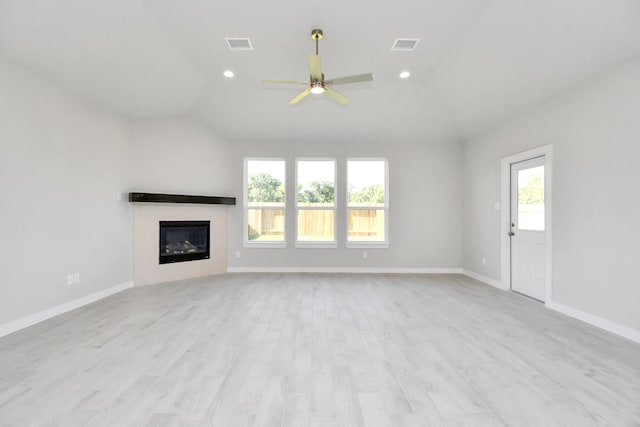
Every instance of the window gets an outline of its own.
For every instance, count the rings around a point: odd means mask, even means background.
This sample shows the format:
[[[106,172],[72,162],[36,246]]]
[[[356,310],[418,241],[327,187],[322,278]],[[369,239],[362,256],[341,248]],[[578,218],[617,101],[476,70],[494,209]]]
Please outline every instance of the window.
[[[285,203],[286,199],[285,182],[285,161],[280,159],[246,159],[245,164],[245,184],[246,228],[245,243],[254,243],[260,245],[271,243],[285,243]]]
[[[297,160],[296,167],[296,176],[297,196],[296,200],[297,230],[296,246],[301,247],[308,245],[316,247],[329,244],[331,248],[336,246],[335,231],[335,194],[336,164],[335,160],[313,159],[315,160]]]
[[[387,229],[388,218],[387,211],[388,204],[387,179],[387,161],[383,159],[348,159],[347,164],[347,244],[352,243],[351,247],[359,244],[372,245],[388,244]]]
[[[295,220],[295,226],[289,228],[290,232],[295,231],[295,247],[334,248],[338,246],[337,229],[340,235],[346,238],[345,247],[389,247],[388,224],[388,161],[383,158],[349,158],[338,175],[338,162],[331,158],[303,158],[295,160],[295,184],[289,179],[289,195],[295,191],[295,206],[287,207],[286,161],[281,158],[247,158],[244,164],[244,245],[252,247],[287,247],[286,221]],[[337,180],[346,171],[346,183]],[[340,203],[337,202],[337,183],[340,187]]]

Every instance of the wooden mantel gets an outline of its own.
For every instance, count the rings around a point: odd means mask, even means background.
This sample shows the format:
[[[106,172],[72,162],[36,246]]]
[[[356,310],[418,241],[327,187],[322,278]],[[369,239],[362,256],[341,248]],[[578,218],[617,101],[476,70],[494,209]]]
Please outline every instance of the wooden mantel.
[[[129,195],[129,202],[141,203],[173,203],[196,204],[232,205],[236,205],[236,197],[230,197],[213,196],[191,195],[162,194],[154,193],[149,193],[131,192]]]

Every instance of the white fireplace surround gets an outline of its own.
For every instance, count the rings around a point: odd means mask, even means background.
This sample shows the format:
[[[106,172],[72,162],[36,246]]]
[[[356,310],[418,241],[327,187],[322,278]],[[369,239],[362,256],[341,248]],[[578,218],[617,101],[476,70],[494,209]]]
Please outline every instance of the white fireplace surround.
[[[162,203],[144,204],[135,204],[134,205],[134,282],[136,286],[145,285],[225,273],[227,269],[227,210],[224,206]],[[176,263],[159,264],[158,256],[159,246],[159,221],[189,221],[192,220],[211,220],[210,231],[210,259]]]

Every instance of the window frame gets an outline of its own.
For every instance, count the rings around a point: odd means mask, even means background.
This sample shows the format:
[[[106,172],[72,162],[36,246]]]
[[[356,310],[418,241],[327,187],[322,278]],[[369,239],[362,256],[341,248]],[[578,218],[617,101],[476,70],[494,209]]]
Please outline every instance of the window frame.
[[[337,196],[337,176],[338,162],[336,158],[330,157],[301,157],[295,159],[294,201],[295,233],[294,248],[336,248],[339,246],[337,238],[337,207],[338,203]],[[334,169],[333,181],[334,187],[333,207],[298,207],[299,162],[314,161],[320,162],[325,161],[333,161]],[[333,210],[333,240],[311,241],[300,241],[298,234],[298,219],[300,210]]]
[[[278,157],[245,157],[243,161],[243,234],[242,243],[243,247],[252,248],[285,248],[288,246],[287,241],[287,206],[288,202],[287,179],[287,159]],[[284,194],[284,204],[281,206],[266,206],[260,208],[268,210],[282,210],[284,213],[283,240],[273,240],[257,241],[249,240],[247,231],[248,229],[248,212],[250,208],[248,200],[248,163],[251,161],[282,161],[284,164],[284,176],[283,180]]]
[[[377,157],[348,157],[345,161],[345,181],[344,185],[345,191],[345,195],[344,199],[345,203],[345,248],[387,248],[390,246],[389,231],[389,198],[390,194],[389,187],[389,162],[387,158]],[[349,161],[384,161],[384,171],[385,175],[384,180],[384,207],[374,206],[367,206],[349,207]],[[349,241],[349,212],[352,210],[382,210],[384,213],[384,240],[376,241]]]

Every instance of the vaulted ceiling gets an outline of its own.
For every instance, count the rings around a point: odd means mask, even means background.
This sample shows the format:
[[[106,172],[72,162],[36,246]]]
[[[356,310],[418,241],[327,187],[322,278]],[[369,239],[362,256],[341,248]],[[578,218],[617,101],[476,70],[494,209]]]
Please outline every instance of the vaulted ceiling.
[[[639,0],[402,0],[379,2],[367,0],[295,0],[218,2],[209,0],[0,0],[0,56],[47,78],[72,93],[79,94],[117,114],[134,119],[191,116],[230,140],[375,141],[458,141],[485,130],[549,98],[570,89],[640,54],[640,4]],[[340,105],[325,96],[310,96],[295,106],[287,102],[305,87],[266,85],[260,79],[308,79],[307,56],[316,48],[309,34],[314,27],[325,30],[319,49],[327,78],[371,72],[375,81],[336,87],[352,101],[347,105]],[[250,37],[254,51],[230,51],[224,37]],[[390,50],[396,38],[417,38],[421,40],[411,53]],[[222,74],[227,68],[235,71],[235,78],[227,79]],[[397,75],[407,69],[412,77],[402,80]]]

